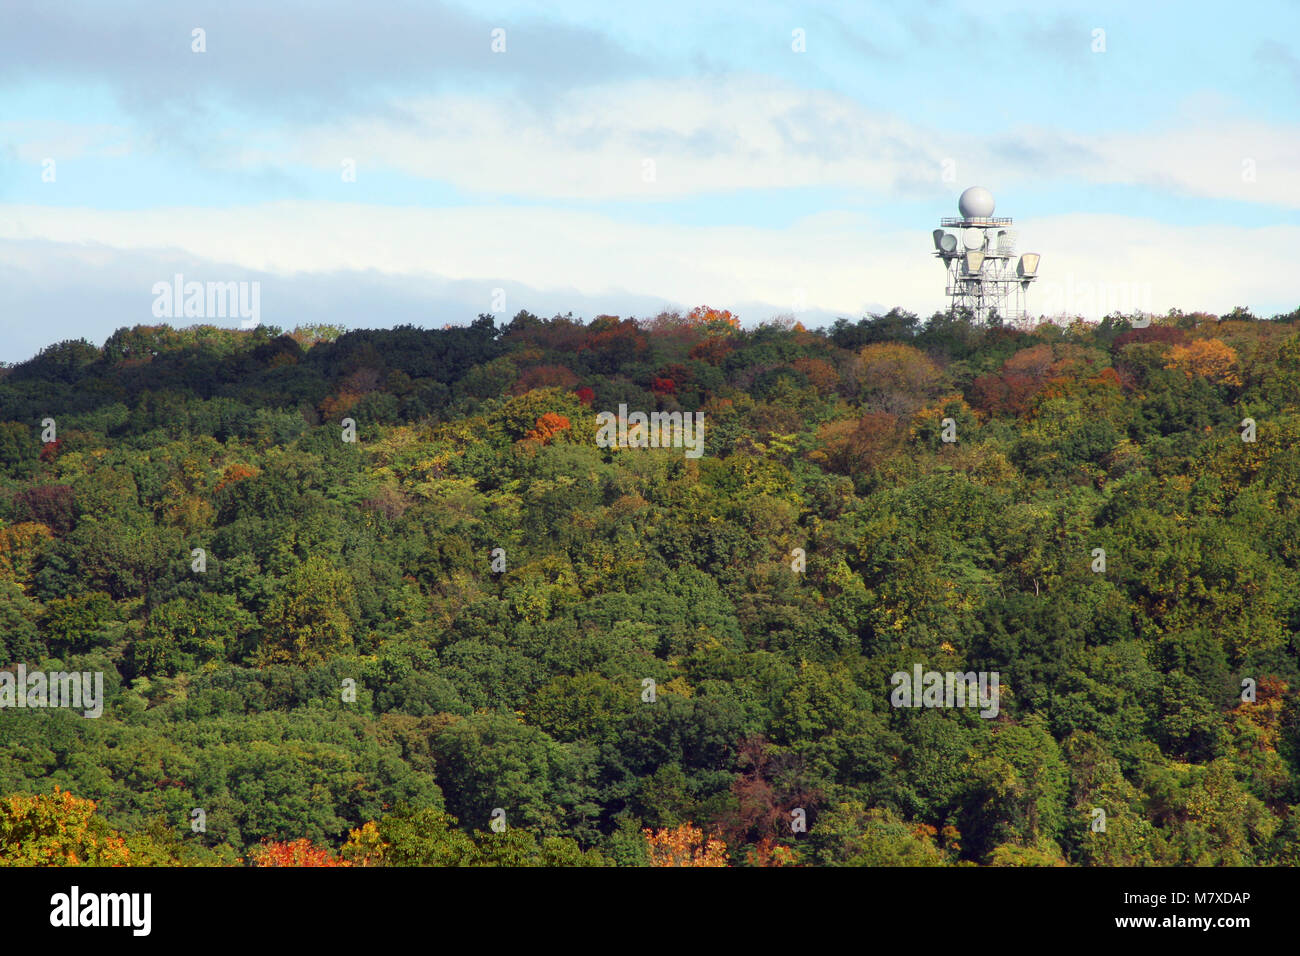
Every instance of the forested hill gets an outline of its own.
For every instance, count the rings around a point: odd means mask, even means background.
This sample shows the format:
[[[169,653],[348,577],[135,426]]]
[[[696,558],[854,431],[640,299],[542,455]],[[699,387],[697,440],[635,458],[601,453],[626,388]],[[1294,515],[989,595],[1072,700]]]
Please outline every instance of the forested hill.
[[[102,346],[66,341],[0,373],[0,666],[11,674],[0,688],[0,862],[464,864],[1300,864],[1300,318],[1171,314],[1142,329],[1124,317],[1023,331],[896,311],[814,332],[782,320],[743,330],[731,314],[703,308],[647,320],[518,317],[441,330],[123,328]],[[704,448],[606,446],[598,415],[698,411]],[[63,707],[16,707],[12,689],[19,670],[104,674],[102,717]],[[900,706],[897,676],[935,672],[996,678],[997,706],[985,710],[925,696]]]

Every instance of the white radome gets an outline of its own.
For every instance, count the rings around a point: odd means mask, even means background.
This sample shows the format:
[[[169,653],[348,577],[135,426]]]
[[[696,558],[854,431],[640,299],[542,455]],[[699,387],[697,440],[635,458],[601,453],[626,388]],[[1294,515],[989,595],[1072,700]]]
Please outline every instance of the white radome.
[[[995,206],[994,197],[988,189],[976,186],[966,189],[959,198],[959,210],[963,218],[988,218],[992,216]]]

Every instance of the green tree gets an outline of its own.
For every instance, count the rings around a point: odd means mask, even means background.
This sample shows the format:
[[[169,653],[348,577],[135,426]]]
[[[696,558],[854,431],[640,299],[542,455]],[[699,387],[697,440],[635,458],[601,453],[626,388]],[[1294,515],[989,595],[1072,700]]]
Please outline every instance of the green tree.
[[[346,573],[322,557],[312,557],[288,573],[270,604],[264,618],[265,637],[258,650],[257,659],[261,665],[279,662],[302,664],[317,663],[351,649],[357,612],[354,584]]]

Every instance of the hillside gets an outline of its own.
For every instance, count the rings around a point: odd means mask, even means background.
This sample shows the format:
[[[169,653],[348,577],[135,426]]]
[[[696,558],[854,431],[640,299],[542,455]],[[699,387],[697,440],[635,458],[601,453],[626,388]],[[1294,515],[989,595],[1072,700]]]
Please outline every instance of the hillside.
[[[896,311],[814,332],[783,320],[744,330],[731,314],[703,308],[648,320],[519,316],[440,330],[123,328],[102,345],[65,341],[0,372],[0,668],[103,674],[102,716],[0,700],[0,863],[83,861],[622,864],[988,865],[1300,865],[1300,316],[1174,314],[1138,329],[1125,317],[1024,331]],[[702,422],[702,452],[598,442],[599,414],[621,408]],[[994,675],[996,706],[898,705],[898,673]]]

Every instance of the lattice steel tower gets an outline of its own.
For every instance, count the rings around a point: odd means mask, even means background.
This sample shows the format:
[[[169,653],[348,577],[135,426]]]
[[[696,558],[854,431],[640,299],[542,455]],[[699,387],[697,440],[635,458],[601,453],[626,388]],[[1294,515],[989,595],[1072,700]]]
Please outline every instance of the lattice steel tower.
[[[1012,218],[992,217],[995,206],[993,195],[984,187],[970,187],[961,194],[958,204],[961,218],[941,218],[941,228],[933,231],[935,255],[943,261],[946,271],[946,295],[951,297],[953,309],[968,308],[977,323],[984,324],[995,309],[1002,319],[1019,320],[1025,317],[1025,295],[1030,284],[1035,280],[1040,257],[1036,252],[1016,256],[1016,233],[1011,228]]]

